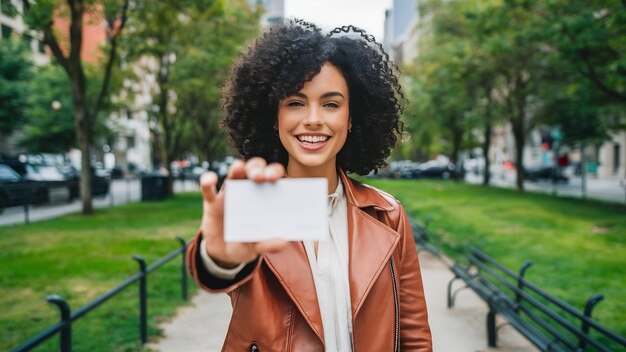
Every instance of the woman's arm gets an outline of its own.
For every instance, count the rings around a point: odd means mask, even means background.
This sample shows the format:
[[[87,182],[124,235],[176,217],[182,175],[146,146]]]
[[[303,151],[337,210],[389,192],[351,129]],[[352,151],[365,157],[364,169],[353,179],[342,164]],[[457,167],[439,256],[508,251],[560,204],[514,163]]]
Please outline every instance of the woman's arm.
[[[401,259],[398,267],[399,279],[400,323],[400,351],[432,351],[432,340],[430,330],[421,274],[414,237],[404,208],[400,204],[400,217],[397,230],[401,237],[401,241],[399,247]]]
[[[221,278],[208,270],[203,261],[200,251],[205,249],[201,246],[203,237],[201,232],[199,231],[195,238],[188,245],[186,256],[187,266],[189,273],[196,283],[202,288],[210,292],[229,292],[233,290],[248,281],[252,276],[254,272],[259,266],[261,261],[260,257],[248,263],[235,274],[234,278],[230,279]]]

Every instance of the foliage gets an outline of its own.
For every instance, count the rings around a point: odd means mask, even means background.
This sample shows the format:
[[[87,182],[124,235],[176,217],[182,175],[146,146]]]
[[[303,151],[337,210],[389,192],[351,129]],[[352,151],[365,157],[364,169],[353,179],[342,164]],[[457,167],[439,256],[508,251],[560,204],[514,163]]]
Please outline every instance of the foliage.
[[[72,215],[44,222],[4,227],[0,233],[0,243],[2,247],[0,273],[0,307],[3,313],[0,317],[0,349],[8,351],[59,320],[58,309],[45,302],[45,295],[58,294],[66,298],[73,311],[113,288],[138,271],[137,264],[130,258],[136,254],[142,255],[148,266],[181,246],[175,236],[191,239],[198,227],[198,211],[201,207],[201,195],[195,194],[178,194],[176,198],[156,203],[137,203],[103,210],[90,217]],[[139,327],[138,286],[134,284],[119,295],[103,304],[73,324],[73,346],[75,351],[134,351],[143,350],[139,342]],[[180,293],[180,257],[149,275],[148,282],[148,321],[149,341],[162,334],[157,325],[174,316],[177,307],[183,303]],[[36,351],[59,351],[58,338],[52,338]],[[189,282],[190,293],[194,292],[196,286]]]
[[[220,98],[219,90],[236,57],[247,41],[258,34],[258,26],[259,12],[254,12],[242,1],[230,1],[220,4],[216,2],[213,6],[220,9],[209,12],[197,12],[191,22],[183,43],[187,47],[184,55],[173,68],[171,84],[177,95],[177,120],[187,119],[191,122],[190,144],[188,148],[207,160],[214,160],[229,153],[225,134],[219,123],[221,119],[219,102]]]
[[[623,298],[626,282],[622,279],[626,273],[626,257],[622,254],[626,245],[626,219],[623,215],[626,210],[624,205],[555,197],[533,193],[521,194],[509,189],[495,188],[486,189],[478,186],[437,181],[411,180],[383,180],[368,179],[364,181],[399,197],[409,214],[419,221],[430,215],[433,219],[428,228],[437,235],[432,240],[447,254],[460,261],[467,245],[477,246],[498,261],[515,270],[526,260],[532,260],[534,264],[525,277],[557,297],[582,310],[587,298],[601,291],[606,297],[593,311],[594,318],[622,335],[626,335],[626,302]]]
[[[423,34],[418,45],[420,55],[411,74],[412,112],[426,121],[434,121],[437,128],[424,124],[434,134],[439,133],[454,144],[472,146],[472,141],[458,142],[453,138],[466,138],[477,133],[459,133],[460,130],[483,129],[483,149],[489,149],[491,127],[504,120],[510,124],[515,140],[515,157],[517,165],[522,166],[523,153],[528,133],[538,127],[559,127],[564,135],[564,143],[572,146],[605,141],[611,128],[623,129],[626,125],[623,110],[626,85],[626,35],[623,24],[626,17],[626,4],[612,0],[583,1],[555,0],[546,1],[532,0],[447,1],[429,0],[419,3],[421,29]],[[416,140],[426,135],[422,127],[416,123],[409,123]],[[523,189],[523,167],[517,167],[518,188]],[[451,148],[447,153],[454,153],[459,149]],[[440,143],[436,139],[429,143]]]
[[[604,95],[606,99],[622,103],[626,103],[626,30],[626,3],[618,0],[546,0],[545,24],[546,33],[554,49],[558,50],[563,61],[569,63],[579,76],[594,86],[596,90]]]
[[[27,57],[27,49],[24,43],[15,42],[12,40],[2,40],[0,43],[0,101],[2,106],[0,109],[0,133],[8,134],[23,125],[25,114],[24,109],[27,104],[27,82],[32,76],[31,64]]]
[[[59,66],[54,64],[50,64],[38,68],[33,78],[28,85],[28,95],[26,111],[26,122],[22,131],[24,135],[18,143],[29,152],[36,153],[46,152],[59,153],[64,153],[77,146],[74,118],[74,111],[71,99],[70,87],[67,80],[67,76]],[[97,119],[95,123],[94,134],[97,140],[102,140],[110,133],[103,119]],[[51,106],[56,100],[61,106],[56,110]],[[87,100],[93,102],[95,98],[92,93]],[[87,77],[91,81],[97,78]]]
[[[151,119],[155,122],[152,129],[154,135],[158,162],[169,169],[172,160],[182,157],[185,152],[194,152],[209,160],[225,154],[226,148],[225,137],[219,126],[219,89],[235,57],[247,40],[257,33],[259,13],[253,12],[245,1],[204,0],[184,2],[169,0],[156,3],[149,1],[136,1],[137,20],[128,23],[132,30],[124,43],[124,55],[129,64],[129,77],[139,85],[145,84],[145,76],[154,76],[154,84],[151,88]],[[131,92],[127,95],[132,99],[141,92]]]
[[[66,75],[61,68],[55,65],[47,65],[39,68],[29,86],[29,92],[27,114],[27,122],[23,130],[24,136],[20,142],[21,146],[34,153],[40,152],[63,153],[76,145],[76,136],[70,90]],[[55,101],[60,103],[60,108],[56,110],[51,105]]]

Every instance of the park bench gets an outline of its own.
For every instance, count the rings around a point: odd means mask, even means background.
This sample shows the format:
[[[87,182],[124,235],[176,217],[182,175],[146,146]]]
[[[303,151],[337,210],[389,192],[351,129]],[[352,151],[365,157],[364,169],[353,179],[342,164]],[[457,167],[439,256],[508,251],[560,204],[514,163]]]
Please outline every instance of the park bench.
[[[469,263],[466,267],[456,263],[450,267],[455,276],[448,285],[448,308],[453,308],[456,297],[460,290],[469,287],[483,300],[489,305],[487,316],[487,339],[490,347],[496,347],[497,337],[496,314],[501,316],[541,351],[626,351],[626,338],[610,330],[591,318],[592,310],[604,297],[600,294],[594,295],[587,301],[583,312],[553,296],[524,278],[525,271],[533,264],[529,261],[525,262],[517,274],[475,248],[470,248]],[[453,290],[453,283],[461,279],[466,285]]]
[[[409,216],[409,221],[417,247],[418,252],[424,250],[430,253],[436,257],[441,257],[441,253],[438,248],[434,245],[431,240],[431,236],[428,230],[428,226],[433,217],[427,216],[424,221],[423,225],[417,223]]]

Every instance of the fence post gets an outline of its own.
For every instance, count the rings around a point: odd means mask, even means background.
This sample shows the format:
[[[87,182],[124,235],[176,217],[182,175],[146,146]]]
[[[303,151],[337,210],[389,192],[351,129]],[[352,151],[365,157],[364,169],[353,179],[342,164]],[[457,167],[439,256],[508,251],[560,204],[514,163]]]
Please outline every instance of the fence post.
[[[130,203],[130,179],[127,175],[126,180],[126,193],[127,203]]]
[[[25,222],[25,224],[29,224],[29,203],[27,202],[24,206]]]
[[[604,296],[601,294],[596,294],[588,299],[585,305],[584,314],[586,318],[591,318],[592,312],[596,304],[603,300]],[[581,329],[585,336],[589,334],[589,324],[584,320],[583,320]],[[587,342],[583,335],[579,341],[579,349],[584,350],[586,346]]]
[[[60,332],[60,352],[71,352],[72,348],[71,337],[71,311],[69,306],[67,302],[61,297],[57,295],[50,295],[46,297],[47,302],[54,304],[59,308],[61,316],[61,320],[64,325]]]
[[[188,291],[187,280],[186,257],[186,250],[187,246],[186,242],[181,236],[177,236],[177,240],[181,243],[181,251],[182,251],[181,255],[182,259],[181,274],[181,285],[182,299],[185,301],[189,300],[188,299]]]
[[[522,265],[519,271],[518,286],[519,291],[522,291],[524,287],[523,279],[528,268],[529,268],[533,265],[532,261],[528,260],[522,264]],[[516,296],[515,301],[516,305],[515,309],[516,313],[519,313],[519,307],[521,300],[521,294],[520,292],[516,292]]]
[[[140,317],[140,336],[142,344],[145,344],[147,341],[147,278],[146,265],[145,261],[142,257],[138,255],[134,255],[132,258],[138,262],[140,270],[141,276],[139,283]]]

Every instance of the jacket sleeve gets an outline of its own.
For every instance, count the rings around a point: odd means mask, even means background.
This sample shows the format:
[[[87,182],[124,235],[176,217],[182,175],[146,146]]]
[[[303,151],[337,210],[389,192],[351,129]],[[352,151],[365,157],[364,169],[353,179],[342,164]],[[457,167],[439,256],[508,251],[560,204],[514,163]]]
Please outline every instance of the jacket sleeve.
[[[432,341],[428,318],[427,310],[420,267],[415,242],[405,209],[400,205],[400,217],[397,230],[401,237],[399,245],[401,260],[398,268],[399,278],[400,324],[400,350],[405,351],[432,351]]]
[[[186,255],[187,269],[190,275],[198,285],[198,286],[207,291],[216,293],[221,292],[230,292],[250,280],[260,265],[262,259],[260,258],[248,264],[231,280],[222,279],[213,275],[206,269],[199,252],[201,249],[202,234],[199,230],[197,234],[188,245]]]

